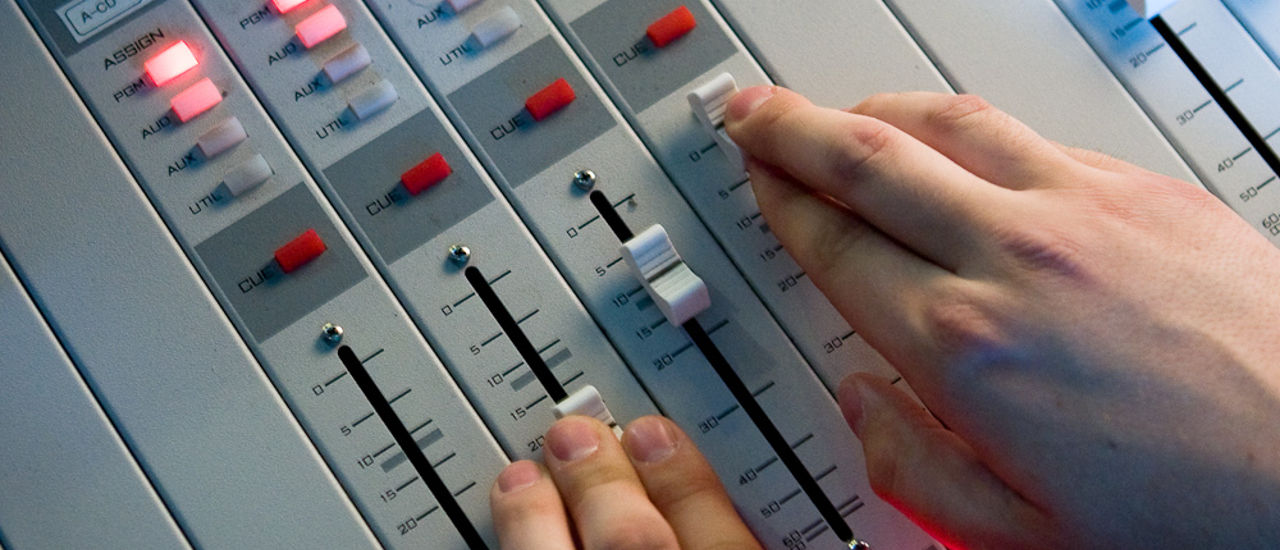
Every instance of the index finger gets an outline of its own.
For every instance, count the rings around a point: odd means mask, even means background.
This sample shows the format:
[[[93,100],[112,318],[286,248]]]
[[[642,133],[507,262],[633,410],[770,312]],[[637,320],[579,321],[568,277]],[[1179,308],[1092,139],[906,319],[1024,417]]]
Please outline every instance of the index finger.
[[[1012,192],[980,179],[938,152],[891,125],[874,118],[816,106],[796,93],[778,87],[758,87],[745,90],[729,102],[725,125],[730,137],[747,153],[759,161],[778,168],[810,188],[842,202],[863,219],[926,258],[953,271],[974,255],[996,223],[996,213],[1013,208]]]

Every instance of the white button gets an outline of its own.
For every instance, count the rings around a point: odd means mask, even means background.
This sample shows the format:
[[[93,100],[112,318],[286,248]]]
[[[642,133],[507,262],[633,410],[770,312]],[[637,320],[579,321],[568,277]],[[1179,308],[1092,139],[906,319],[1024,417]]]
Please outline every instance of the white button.
[[[247,135],[240,121],[236,117],[231,117],[205,133],[197,140],[197,146],[206,158],[212,158],[230,149],[246,139]]]
[[[347,22],[336,6],[329,5],[304,19],[295,26],[296,35],[303,45],[309,49],[321,43],[347,28]]]
[[[745,171],[745,161],[742,151],[727,135],[724,129],[724,119],[728,102],[739,91],[734,78],[728,73],[722,73],[707,83],[691,91],[687,97],[694,114],[710,137],[717,143],[733,167],[740,171]]]
[[[563,401],[552,407],[555,418],[559,419],[572,415],[588,416],[599,420],[612,429],[616,437],[621,438],[623,434],[623,430],[617,423],[610,410],[597,389],[591,385],[585,385],[570,395]]]
[[[236,197],[259,186],[272,176],[273,172],[266,160],[260,153],[255,155],[227,173],[224,177],[222,184],[232,197]]]
[[[680,326],[710,306],[709,292],[705,284],[685,263],[662,226],[656,223],[622,244],[621,253],[649,295],[669,322],[675,326]]]
[[[352,113],[360,120],[367,119],[390,106],[398,99],[398,95],[393,85],[386,80],[382,80],[370,88],[353,97],[349,102],[349,107]]]
[[[363,69],[371,64],[371,57],[368,51],[360,44],[355,44],[324,63],[323,71],[332,83],[338,83],[355,73]]]
[[[446,0],[447,3],[454,12],[455,13],[459,13],[480,2],[482,0]]]
[[[519,15],[509,5],[476,24],[473,28],[469,41],[473,41],[483,48],[487,48],[518,30],[522,25],[522,21]]]
[[[222,94],[215,84],[208,78],[204,78],[190,87],[174,96],[170,101],[172,110],[181,122],[187,122],[218,104],[222,99]]]

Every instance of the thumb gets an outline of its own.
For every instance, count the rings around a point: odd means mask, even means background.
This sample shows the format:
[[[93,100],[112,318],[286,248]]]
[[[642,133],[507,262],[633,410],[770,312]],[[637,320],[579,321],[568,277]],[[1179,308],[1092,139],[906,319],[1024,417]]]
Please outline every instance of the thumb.
[[[881,377],[860,372],[845,379],[838,390],[840,405],[847,421],[862,442],[871,486],[878,495],[893,505],[950,548],[1044,548],[1053,546],[1047,517],[991,472],[981,461],[970,446],[946,428],[923,407]]]

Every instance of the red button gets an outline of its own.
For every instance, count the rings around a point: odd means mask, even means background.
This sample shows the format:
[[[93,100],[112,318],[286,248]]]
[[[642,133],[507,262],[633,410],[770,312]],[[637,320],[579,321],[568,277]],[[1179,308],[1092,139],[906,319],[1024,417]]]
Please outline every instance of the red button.
[[[646,31],[647,37],[659,48],[663,48],[693,30],[697,24],[693,15],[686,6],[681,6],[651,24]]]
[[[525,103],[525,108],[537,122],[543,120],[566,106],[576,98],[575,92],[565,79],[561,78],[528,98]]]
[[[161,86],[197,66],[198,62],[190,47],[184,41],[179,41],[145,62],[144,67],[147,76],[156,87]]]
[[[452,173],[452,169],[441,154],[437,152],[401,175],[401,182],[410,194],[415,196],[443,180]]]
[[[322,254],[328,248],[313,228],[308,230],[275,251],[274,258],[285,273],[290,273],[302,267]]]

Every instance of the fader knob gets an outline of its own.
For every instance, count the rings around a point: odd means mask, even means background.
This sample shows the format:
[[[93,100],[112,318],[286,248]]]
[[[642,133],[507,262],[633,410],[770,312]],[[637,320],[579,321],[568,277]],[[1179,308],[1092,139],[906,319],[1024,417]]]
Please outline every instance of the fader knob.
[[[1160,12],[1174,4],[1177,0],[1127,0],[1131,7],[1141,16],[1145,19],[1149,19],[1156,16]]]

